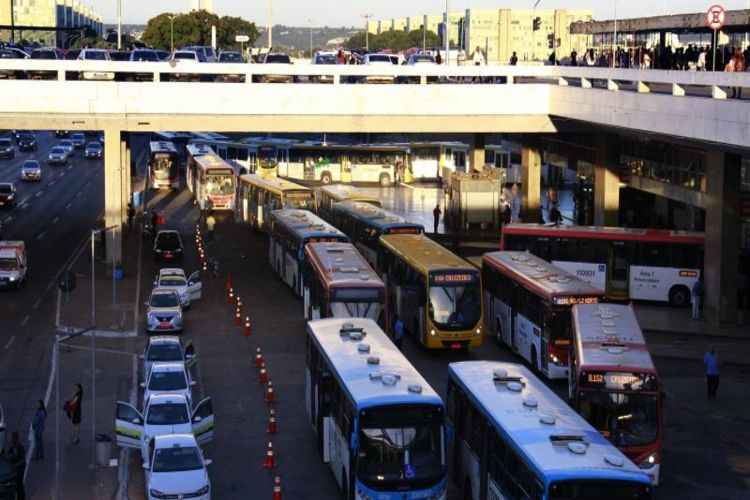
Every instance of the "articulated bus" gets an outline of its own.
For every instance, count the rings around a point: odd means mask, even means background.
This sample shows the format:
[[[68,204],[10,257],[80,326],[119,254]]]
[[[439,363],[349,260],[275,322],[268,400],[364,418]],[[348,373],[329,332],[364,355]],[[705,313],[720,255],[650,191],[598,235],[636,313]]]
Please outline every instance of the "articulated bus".
[[[377,256],[380,245],[379,237],[386,234],[421,234],[425,231],[423,225],[411,223],[399,216],[366,202],[350,201],[346,201],[334,204],[331,223],[347,234],[370,264],[377,269]]]
[[[571,373],[569,381],[569,394],[575,408],[583,417],[648,474],[655,486],[659,483],[663,431],[662,404],[659,378],[634,311],[630,305],[610,304],[576,305],[572,308],[574,344],[571,354]]]
[[[307,210],[289,209],[282,209],[270,212],[269,221],[269,262],[275,271],[292,289],[296,295],[302,296],[304,285],[303,272],[303,263],[305,259],[305,247],[308,243],[317,242],[348,242],[349,238],[343,233]]]
[[[251,225],[256,230],[268,231],[269,215],[272,211],[290,208],[305,210],[315,210],[314,192],[308,188],[274,177],[267,177],[256,174],[241,175],[239,181],[239,202],[236,208],[240,220]]]
[[[306,387],[305,395],[307,415],[316,435],[323,462],[329,465],[345,499],[414,500],[445,499],[447,494],[447,445],[449,437],[445,427],[445,407],[439,396],[372,319],[342,318],[307,322]]]
[[[147,185],[152,189],[179,189],[179,158],[177,150],[173,143],[166,141],[151,141],[149,145],[149,157],[147,173]]]
[[[454,142],[413,142],[409,145],[409,162],[407,170],[407,182],[428,180],[449,179],[452,172],[466,172],[470,170],[469,163],[469,147],[466,143]]]
[[[461,349],[480,346],[482,341],[482,291],[480,273],[475,267],[424,235],[382,235],[377,269],[382,275],[388,291],[387,310],[389,316],[387,324],[390,330],[397,314],[404,324],[406,331],[426,348]]]
[[[532,224],[510,224],[503,227],[501,246],[502,250],[526,250],[605,290],[608,297],[617,300],[642,300],[668,302],[675,306],[686,306],[691,302],[691,288],[702,272],[705,233],[666,230],[611,227],[563,226]]]
[[[278,175],[289,179],[310,182],[315,182],[325,185],[335,182],[348,183],[377,183],[382,186],[389,186],[394,184],[401,174],[408,162],[408,147],[397,145],[350,145],[314,143],[308,142],[292,144],[286,149],[287,157],[278,162]]]
[[[235,206],[237,172],[235,168],[221,159],[210,147],[202,144],[188,144],[187,149],[188,154],[187,177],[187,184],[189,189],[194,196],[201,210],[233,210]]]
[[[368,203],[377,207],[382,207],[382,203],[378,198],[366,194],[349,185],[339,184],[322,186],[317,193],[317,205],[318,213],[325,219],[330,220],[332,216],[334,204],[343,201],[356,201]]]
[[[528,369],[518,364],[484,361],[468,361],[448,364],[447,407],[448,420],[454,430],[451,453],[453,462],[452,477],[461,492],[458,498],[474,500],[651,500],[652,490],[648,476],[563,401]]]
[[[605,292],[529,253],[503,251],[484,254],[482,261],[482,276],[484,287],[484,323],[489,332],[528,362],[532,367],[551,379],[566,379],[569,375],[569,352],[572,343],[571,320],[571,306],[578,303],[598,303]]]
[[[304,275],[304,318],[310,320],[333,317],[335,318],[360,317],[372,319],[382,326],[384,323],[386,290],[384,284],[376,273],[351,243],[310,243],[305,246]]]

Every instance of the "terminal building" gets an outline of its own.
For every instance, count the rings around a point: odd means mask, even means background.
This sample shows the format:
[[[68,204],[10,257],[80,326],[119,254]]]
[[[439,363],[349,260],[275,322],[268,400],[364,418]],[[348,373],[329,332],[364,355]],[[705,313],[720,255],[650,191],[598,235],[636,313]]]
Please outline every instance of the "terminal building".
[[[449,25],[448,34],[451,46],[462,48],[467,54],[473,53],[478,46],[490,64],[506,64],[515,51],[519,61],[545,61],[555,49],[560,57],[568,56],[572,51],[583,53],[591,44],[592,37],[588,34],[572,34],[570,28],[574,23],[589,22],[592,18],[592,11],[585,10],[478,9],[468,9],[462,12],[450,12],[449,17]],[[421,30],[424,25],[428,31],[440,32],[443,21],[443,14],[368,21],[367,29],[372,34],[378,34],[390,30],[399,30],[408,31]],[[533,30],[534,18],[539,18],[539,29]]]
[[[90,27],[100,35],[103,31],[103,18],[89,6],[77,0],[14,0],[12,16],[11,17],[10,2],[5,2],[0,9],[0,26],[15,26],[13,38],[17,41],[25,40],[29,42],[36,42],[46,46],[62,46],[67,37],[64,31],[56,31],[56,28],[75,28]],[[11,39],[10,29],[3,29],[0,33],[0,40],[7,41]],[[45,30],[31,29],[33,28],[45,28]]]

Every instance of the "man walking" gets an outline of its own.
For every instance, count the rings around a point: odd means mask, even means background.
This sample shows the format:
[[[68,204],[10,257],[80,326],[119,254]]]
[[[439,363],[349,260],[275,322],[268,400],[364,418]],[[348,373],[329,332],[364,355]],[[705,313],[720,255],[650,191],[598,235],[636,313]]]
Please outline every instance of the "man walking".
[[[399,350],[402,350],[402,343],[404,335],[404,323],[397,314],[394,322],[394,343]]]
[[[697,320],[701,319],[701,306],[704,293],[703,276],[701,275],[696,281],[693,286],[691,291],[692,309],[692,319]]]
[[[43,400],[38,400],[38,406],[32,421],[32,427],[34,438],[34,446],[32,460],[43,460],[44,456],[44,451],[43,436],[47,414],[46,408]]]
[[[716,399],[719,383],[719,367],[718,358],[713,347],[709,351],[704,354],[704,363],[706,375],[707,387],[707,397],[710,401]]]
[[[83,395],[83,390],[81,384],[74,384],[75,391],[73,397],[65,403],[64,409],[68,417],[71,421],[73,429],[72,444],[78,444],[80,440],[81,407],[81,403]]]
[[[439,204],[437,204],[434,209],[433,211],[434,223],[434,233],[438,234],[438,229],[441,213],[442,213]]]
[[[8,453],[8,457],[11,464],[15,469],[16,489],[16,500],[25,500],[24,476],[26,460],[25,455],[25,450],[22,444],[21,444],[18,432],[13,432],[11,438],[11,444]]]

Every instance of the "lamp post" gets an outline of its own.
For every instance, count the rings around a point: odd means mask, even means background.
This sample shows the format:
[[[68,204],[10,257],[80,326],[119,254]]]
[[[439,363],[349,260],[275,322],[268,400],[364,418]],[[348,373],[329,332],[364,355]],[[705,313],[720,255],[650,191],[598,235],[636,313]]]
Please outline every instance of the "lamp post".
[[[613,0],[614,8],[614,24],[613,28],[612,51],[612,68],[615,68],[616,64],[616,52],[617,40],[616,42],[617,36],[617,0]]]
[[[122,49],[122,0],[117,0],[117,45],[118,51]]]
[[[169,15],[170,23],[170,45],[171,53],[174,53],[174,21],[177,16],[175,15]]]
[[[313,56],[313,20],[309,17],[308,21],[310,25],[309,36],[310,57],[312,58]]]
[[[270,52],[272,48],[272,28],[273,0],[269,0],[268,11],[268,23],[267,27],[268,37],[268,51]]]
[[[369,21],[372,16],[372,14],[364,14],[366,15],[361,16],[365,18],[365,40],[366,46],[365,48],[368,53],[369,51]]]
[[[11,23],[10,41],[11,43],[15,43],[14,35],[15,29],[14,10],[14,6],[15,0],[10,0],[10,25]]]

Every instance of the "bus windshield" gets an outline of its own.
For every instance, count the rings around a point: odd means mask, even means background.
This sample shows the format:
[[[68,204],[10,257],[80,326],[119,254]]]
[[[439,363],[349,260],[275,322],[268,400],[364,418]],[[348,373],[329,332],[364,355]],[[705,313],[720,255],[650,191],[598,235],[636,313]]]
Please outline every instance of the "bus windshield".
[[[444,441],[442,431],[442,414],[438,408],[420,406],[404,407],[393,406],[370,409],[362,412],[358,466],[358,476],[361,481],[376,489],[411,488],[424,487],[440,480],[445,474]]]
[[[208,174],[206,177],[206,195],[230,195],[234,193],[234,189],[233,176],[230,174]]]
[[[480,319],[480,291],[478,282],[461,284],[446,284],[439,286],[431,286],[429,290],[429,312],[431,320],[441,329],[450,330],[465,330],[473,328]]]
[[[620,447],[648,445],[656,441],[658,433],[658,403],[656,395],[582,390],[580,394],[580,402],[579,406],[581,415],[587,420],[616,446]]]
[[[364,288],[360,289],[336,289],[332,291],[332,295],[330,307],[333,317],[359,317],[372,319],[376,321],[379,319],[382,309],[382,299],[380,290],[373,288]]]
[[[7,271],[12,271],[17,269],[17,260],[13,258],[0,258],[0,270]]]
[[[549,489],[549,500],[599,500],[605,498],[608,500],[648,500],[652,499],[650,486],[643,484],[624,481],[580,480],[572,480],[554,482]]]
[[[302,209],[313,210],[313,202],[312,195],[306,192],[304,193],[287,193],[285,196],[286,203],[285,204],[285,208]]]
[[[277,152],[275,147],[261,147],[258,151],[258,157],[261,168],[274,168],[277,164]]]
[[[152,163],[152,167],[156,176],[161,177],[167,177],[173,164],[172,157],[168,154],[161,153],[154,155]]]

